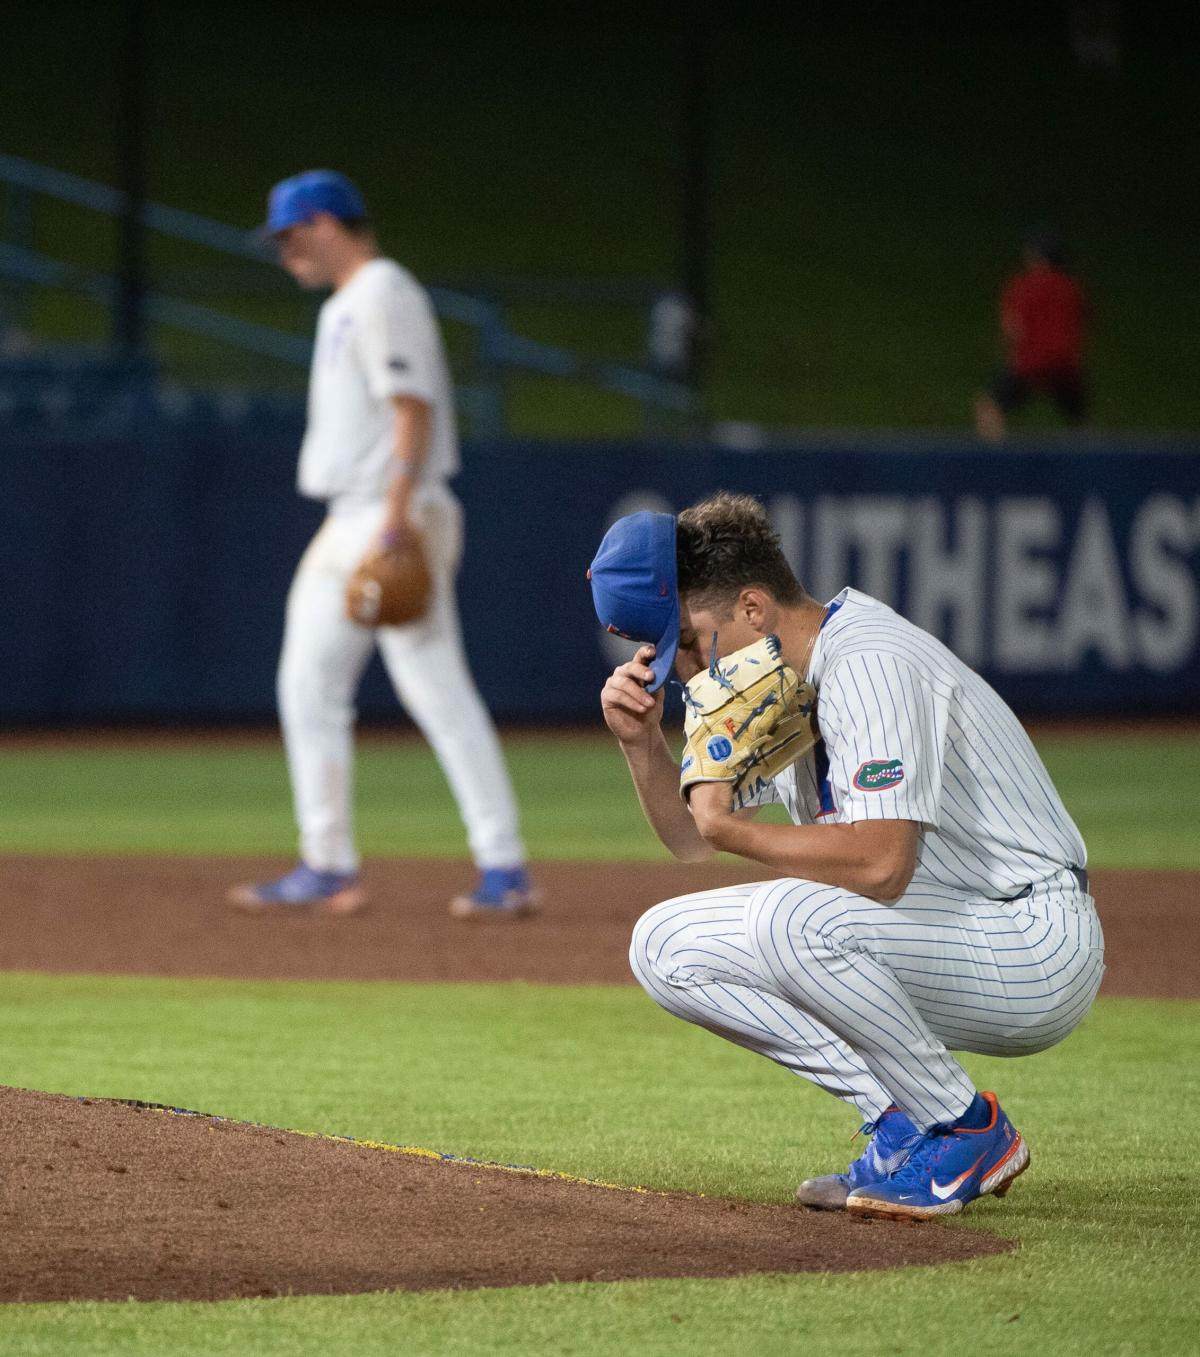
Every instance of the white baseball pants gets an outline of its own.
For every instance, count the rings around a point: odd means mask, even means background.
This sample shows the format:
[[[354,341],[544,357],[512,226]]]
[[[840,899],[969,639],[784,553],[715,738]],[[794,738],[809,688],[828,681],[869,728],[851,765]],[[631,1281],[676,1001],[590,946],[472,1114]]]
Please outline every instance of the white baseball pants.
[[[954,1121],[965,1112],[976,1090],[948,1048],[1002,1056],[1027,1055],[1058,1043],[1080,1022],[1098,991],[1103,972],[1103,940],[1093,901],[1073,874],[1066,870],[1013,901],[974,899],[928,883],[915,886],[895,904],[882,905],[843,889],[794,878],[736,886],[671,899],[647,911],[635,928],[630,954],[634,974],[653,999],[670,1012],[769,1058],[857,1107],[866,1123],[895,1103],[922,1129]]]
[[[481,869],[519,866],[525,861],[515,801],[496,731],[476,688],[465,657],[455,595],[455,578],[462,550],[462,511],[450,489],[439,485],[422,492],[418,509],[435,587],[428,614],[410,625],[369,630],[349,621],[344,612],[346,582],[379,533],[385,505],[334,506],[301,558],[288,596],[284,640],[277,678],[277,693],[299,830],[301,859],[317,870],[354,871],[359,867],[352,825],[354,699],[376,643],[397,695],[431,745],[456,798],[474,860]]]

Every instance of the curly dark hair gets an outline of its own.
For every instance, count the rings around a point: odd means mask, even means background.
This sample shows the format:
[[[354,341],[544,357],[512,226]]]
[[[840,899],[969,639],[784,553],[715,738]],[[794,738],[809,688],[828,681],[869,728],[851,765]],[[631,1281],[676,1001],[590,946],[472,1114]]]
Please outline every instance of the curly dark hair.
[[[767,590],[778,603],[796,605],[808,597],[793,573],[783,553],[780,540],[760,502],[753,497],[722,491],[682,511],[677,518],[677,563],[679,592],[701,607],[730,610],[741,589],[754,584]]]

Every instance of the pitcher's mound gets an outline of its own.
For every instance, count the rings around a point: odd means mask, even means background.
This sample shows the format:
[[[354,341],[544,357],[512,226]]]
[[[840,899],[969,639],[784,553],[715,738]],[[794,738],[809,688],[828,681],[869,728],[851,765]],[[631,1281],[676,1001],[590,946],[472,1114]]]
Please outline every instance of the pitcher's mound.
[[[0,1089],[0,1301],[92,1299],[213,1300],[239,1297],[500,1286],[568,1281],[875,1269],[954,1261],[1006,1251],[1012,1242],[963,1229],[857,1222],[788,1205],[762,1205],[621,1189],[219,1120],[14,1089]]]

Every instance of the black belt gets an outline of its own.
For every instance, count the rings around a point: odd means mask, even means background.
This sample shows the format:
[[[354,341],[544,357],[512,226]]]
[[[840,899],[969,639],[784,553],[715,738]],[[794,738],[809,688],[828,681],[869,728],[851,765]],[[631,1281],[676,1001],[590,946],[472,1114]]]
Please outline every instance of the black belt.
[[[1065,870],[1069,871],[1076,881],[1081,891],[1085,894],[1090,894],[1088,873],[1085,869],[1074,866],[1069,866]],[[1007,903],[1026,898],[1032,894],[1033,885],[1028,885],[1015,895],[1003,898],[1002,903]]]

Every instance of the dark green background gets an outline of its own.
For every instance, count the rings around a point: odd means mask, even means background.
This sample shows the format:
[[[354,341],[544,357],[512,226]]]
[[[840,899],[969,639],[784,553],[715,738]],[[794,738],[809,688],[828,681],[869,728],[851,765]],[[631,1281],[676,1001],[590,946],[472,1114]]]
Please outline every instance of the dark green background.
[[[1200,423],[1195,381],[1198,199],[1197,97],[1191,65],[1197,32],[1124,7],[1122,69],[1116,75],[1082,71],[1071,56],[1067,5],[734,6],[713,12],[712,414],[789,426],[963,427],[972,393],[996,362],[995,295],[1031,224],[1056,222],[1072,244],[1096,305],[1094,376],[1097,425],[1106,429],[1194,430]],[[535,278],[669,285],[679,282],[677,33],[669,9],[653,5],[412,7],[345,2],[313,14],[293,3],[185,4],[153,3],[150,196],[251,227],[261,216],[266,187],[277,178],[311,165],[334,165],[362,181],[388,248],[426,280],[479,289]],[[6,8],[6,78],[0,86],[0,144],[19,155],[112,182],[118,3],[12,3]],[[630,304],[523,303],[512,310],[515,329],[607,356],[641,360],[644,317]],[[529,381],[514,397],[518,429],[567,435],[622,432],[636,425],[632,408],[558,383]],[[194,251],[155,247],[154,268],[179,291],[305,332],[310,312],[284,287],[257,299],[212,271]],[[49,251],[106,265],[112,232],[93,215],[54,208],[39,219],[39,243]],[[288,376],[164,336],[164,353],[182,376],[278,385]],[[107,320],[99,310],[47,293],[33,316],[38,334],[75,340],[102,336]]]

